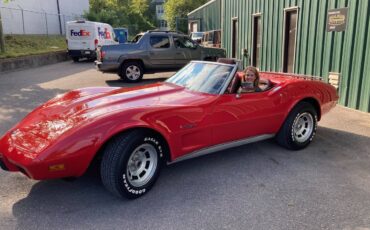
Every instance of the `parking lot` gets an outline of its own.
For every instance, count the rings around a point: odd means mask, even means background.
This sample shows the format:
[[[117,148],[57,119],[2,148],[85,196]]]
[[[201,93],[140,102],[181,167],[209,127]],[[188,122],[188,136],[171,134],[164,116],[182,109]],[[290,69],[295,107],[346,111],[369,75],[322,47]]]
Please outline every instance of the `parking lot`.
[[[153,189],[146,195],[136,200],[123,200],[115,197],[105,190],[97,174],[93,171],[72,182],[60,180],[40,181],[31,180],[19,173],[0,172],[0,229],[259,229],[329,229],[362,230],[370,229],[370,114],[338,106],[321,119],[314,141],[308,148],[300,151],[289,151],[277,145],[273,139],[223,151],[171,165],[164,168],[159,179]],[[128,84],[121,82],[116,74],[103,74],[95,70],[91,62],[73,63],[70,61],[28,70],[0,74],[0,136],[15,124],[34,108],[49,99],[59,94],[75,88],[99,86],[126,87],[160,81],[174,74],[170,72],[144,75],[144,81],[136,84]]]

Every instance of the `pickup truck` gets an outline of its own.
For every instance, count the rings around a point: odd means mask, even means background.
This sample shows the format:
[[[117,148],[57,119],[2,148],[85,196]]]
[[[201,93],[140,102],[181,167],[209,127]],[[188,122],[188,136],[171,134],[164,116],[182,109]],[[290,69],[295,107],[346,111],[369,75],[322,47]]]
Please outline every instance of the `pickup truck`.
[[[130,43],[102,46],[97,49],[97,60],[95,63],[98,70],[104,72],[117,72],[121,79],[127,82],[137,82],[141,80],[145,72],[157,71],[173,69],[178,69],[184,66],[192,60],[200,60],[215,61],[219,58],[227,57],[225,49],[204,47],[191,40],[188,36],[180,33],[168,31],[148,31],[144,33],[139,33]]]

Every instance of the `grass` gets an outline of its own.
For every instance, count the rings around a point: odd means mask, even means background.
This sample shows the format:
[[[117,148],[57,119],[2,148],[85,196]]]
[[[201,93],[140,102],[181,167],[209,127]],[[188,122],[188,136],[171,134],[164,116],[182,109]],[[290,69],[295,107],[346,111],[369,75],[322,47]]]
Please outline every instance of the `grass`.
[[[64,36],[48,35],[50,36],[42,35],[5,35],[5,53],[0,53],[0,59],[18,57],[30,55],[39,54],[58,51],[65,50],[67,49],[66,41]]]

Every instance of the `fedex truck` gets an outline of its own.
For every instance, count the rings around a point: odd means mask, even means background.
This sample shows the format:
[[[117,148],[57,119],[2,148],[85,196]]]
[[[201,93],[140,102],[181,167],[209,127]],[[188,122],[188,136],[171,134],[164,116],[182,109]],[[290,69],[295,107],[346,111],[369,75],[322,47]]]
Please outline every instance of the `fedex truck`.
[[[68,47],[68,53],[76,63],[79,59],[84,57],[92,59],[96,59],[96,50],[98,46],[114,44],[119,44],[115,39],[115,35],[113,29],[109,24],[89,21],[80,20],[78,21],[70,21],[66,23],[66,39]]]

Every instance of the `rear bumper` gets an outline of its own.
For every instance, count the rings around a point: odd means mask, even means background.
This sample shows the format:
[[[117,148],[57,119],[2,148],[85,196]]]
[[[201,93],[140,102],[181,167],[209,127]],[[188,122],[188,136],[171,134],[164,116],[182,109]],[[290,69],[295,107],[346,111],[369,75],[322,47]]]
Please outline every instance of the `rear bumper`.
[[[73,58],[73,57],[77,57],[81,58],[85,57],[90,58],[96,58],[96,51],[94,50],[68,50],[68,55]]]
[[[119,67],[119,63],[108,63],[99,61],[95,61],[95,63],[96,69],[102,72],[117,72]]]

